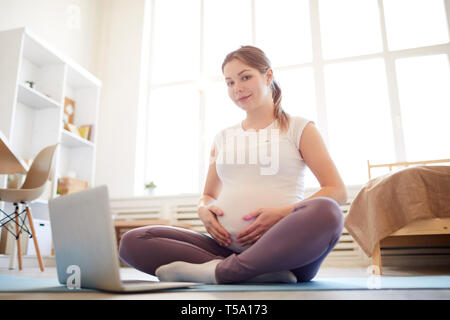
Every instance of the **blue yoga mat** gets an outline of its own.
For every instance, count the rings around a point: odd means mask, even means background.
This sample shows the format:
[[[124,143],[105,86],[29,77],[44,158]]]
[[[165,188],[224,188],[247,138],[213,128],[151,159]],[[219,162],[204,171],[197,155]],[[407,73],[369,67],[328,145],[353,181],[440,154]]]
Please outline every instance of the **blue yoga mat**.
[[[308,282],[292,284],[256,283],[220,285],[200,285],[187,288],[171,289],[162,291],[179,292],[202,292],[251,291],[298,291],[321,290],[362,290],[385,289],[450,289],[450,276],[416,276],[406,277],[373,276],[369,277],[332,277],[316,278]],[[52,279],[46,278],[33,278],[5,275],[0,275],[0,292],[96,292],[95,290],[85,289],[69,289],[65,286],[60,284],[56,278]]]
[[[0,275],[0,292],[76,292],[97,292],[96,290],[86,289],[70,289],[66,286],[59,283],[58,279],[54,278],[33,278],[18,276],[4,275]]]
[[[261,284],[257,283],[251,284],[211,285],[201,285],[189,288],[173,289],[172,291],[239,291],[299,291],[322,290],[361,290],[384,289],[450,289],[450,276],[429,276],[407,277],[376,277],[344,277],[334,278],[330,277],[324,278],[316,278],[309,282],[290,284]]]

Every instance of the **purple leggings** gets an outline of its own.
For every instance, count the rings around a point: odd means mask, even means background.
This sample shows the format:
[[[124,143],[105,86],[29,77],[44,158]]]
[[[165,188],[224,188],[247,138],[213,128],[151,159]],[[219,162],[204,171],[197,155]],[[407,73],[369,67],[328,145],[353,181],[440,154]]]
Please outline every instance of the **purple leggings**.
[[[295,274],[298,282],[310,281],[317,273],[322,262],[337,243],[341,235],[344,221],[342,212],[337,202],[329,197],[317,197],[300,203],[291,212],[272,227],[248,249],[238,254],[219,244],[210,236],[186,229],[168,226],[151,226],[134,229],[125,233],[121,239],[119,253],[121,259],[131,266],[146,273],[153,275],[158,267],[176,261],[182,261],[199,264],[215,259],[221,259],[215,270],[216,279],[219,284],[242,282],[261,274],[280,271],[289,270]]]

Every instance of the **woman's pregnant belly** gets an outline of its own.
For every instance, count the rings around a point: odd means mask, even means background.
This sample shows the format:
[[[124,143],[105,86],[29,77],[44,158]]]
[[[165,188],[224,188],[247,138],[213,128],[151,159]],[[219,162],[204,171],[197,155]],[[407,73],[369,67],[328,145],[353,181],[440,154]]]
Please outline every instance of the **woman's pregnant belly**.
[[[236,240],[237,235],[257,219],[244,220],[243,217],[260,208],[267,207],[281,207],[290,203],[280,194],[271,190],[266,190],[262,189],[256,190],[254,188],[251,190],[240,191],[236,190],[226,190],[224,187],[215,205],[224,211],[224,216],[217,216],[219,222],[230,234],[232,242],[227,248],[235,252],[242,252],[252,245],[241,246]]]

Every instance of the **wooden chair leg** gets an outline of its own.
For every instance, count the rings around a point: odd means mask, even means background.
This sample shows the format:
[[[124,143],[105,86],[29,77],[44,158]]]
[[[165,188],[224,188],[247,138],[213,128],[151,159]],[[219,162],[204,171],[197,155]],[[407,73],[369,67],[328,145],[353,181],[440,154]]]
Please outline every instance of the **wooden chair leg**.
[[[28,206],[26,207],[27,217],[28,218],[31,230],[37,257],[39,262],[40,269],[43,273],[44,270],[44,267],[42,258],[40,252],[38,243],[32,217],[31,212]]]
[[[17,238],[16,240],[17,246],[18,264],[19,270],[22,270],[22,261],[21,248],[20,237],[19,220],[19,216],[16,216],[15,218],[16,224],[16,228],[15,226]]]
[[[372,270],[373,274],[380,275],[382,275],[382,265],[381,256],[380,243],[378,242],[372,255],[372,264],[373,268]]]

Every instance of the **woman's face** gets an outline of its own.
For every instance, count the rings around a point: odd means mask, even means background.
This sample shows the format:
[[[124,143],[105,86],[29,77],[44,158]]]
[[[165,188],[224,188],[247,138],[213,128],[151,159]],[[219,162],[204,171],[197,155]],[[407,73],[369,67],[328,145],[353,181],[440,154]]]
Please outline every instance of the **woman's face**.
[[[235,104],[246,111],[254,109],[266,103],[272,103],[272,92],[270,88],[270,84],[272,80],[272,70],[269,68],[266,74],[262,74],[256,69],[250,67],[237,59],[233,59],[224,66],[224,74],[229,96]]]

